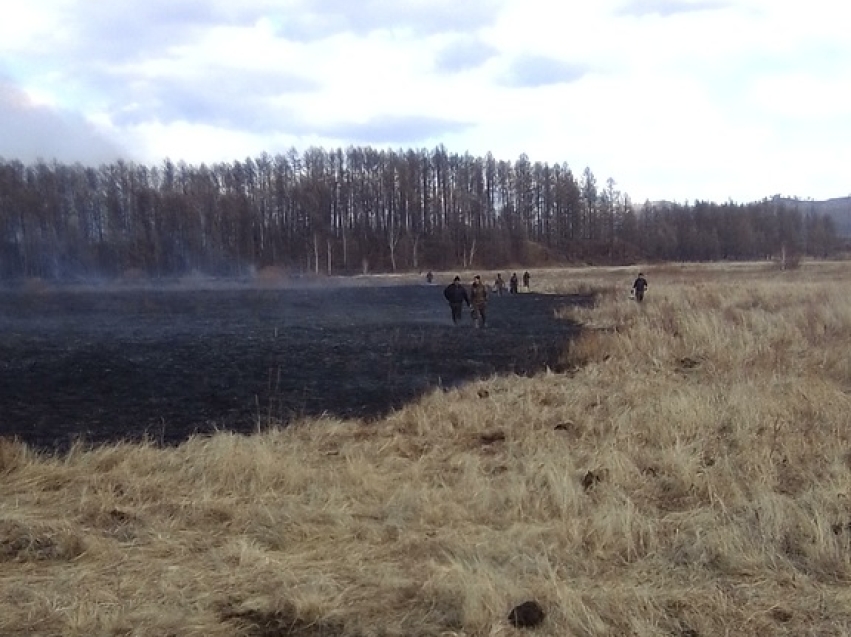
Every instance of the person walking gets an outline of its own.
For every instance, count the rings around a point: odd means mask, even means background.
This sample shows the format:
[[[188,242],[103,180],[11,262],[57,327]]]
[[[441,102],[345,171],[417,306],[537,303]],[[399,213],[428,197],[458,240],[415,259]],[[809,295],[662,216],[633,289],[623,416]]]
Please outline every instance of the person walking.
[[[641,303],[643,300],[646,291],[648,287],[648,283],[643,273],[639,273],[633,284],[632,288],[634,297],[637,302]]]
[[[498,296],[502,296],[505,292],[506,286],[503,277],[502,279],[501,273],[498,273],[494,285],[494,290]]]
[[[472,307],[472,316],[475,327],[480,328],[485,327],[486,321],[487,299],[487,287],[483,284],[479,275],[475,275],[471,289],[470,300]]]
[[[531,274],[527,271],[525,271],[523,277],[523,285],[524,289],[528,292],[529,291]]]
[[[518,279],[516,271],[510,278],[509,285],[509,294],[518,294]]]
[[[465,288],[461,284],[459,275],[454,277],[453,283],[449,285],[444,289],[443,293],[450,306],[452,319],[453,323],[457,325],[461,319],[463,304],[466,303],[468,307],[471,305],[469,297]]]

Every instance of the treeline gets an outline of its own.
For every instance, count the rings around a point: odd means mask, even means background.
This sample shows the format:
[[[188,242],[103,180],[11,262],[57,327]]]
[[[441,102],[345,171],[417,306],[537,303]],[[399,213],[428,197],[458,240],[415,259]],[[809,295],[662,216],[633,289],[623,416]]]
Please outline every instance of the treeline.
[[[828,216],[808,214],[771,202],[634,205],[611,178],[601,187],[588,167],[577,177],[567,165],[533,162],[524,155],[512,162],[449,152],[441,146],[433,150],[384,151],[362,146],[331,150],[315,149],[212,165],[193,166],[169,161],[154,167],[120,161],[98,167],[40,162],[30,165],[0,159],[0,277],[72,278],[90,276],[118,276],[133,271],[160,278],[195,272],[216,275],[247,275],[270,265],[297,271],[339,273],[479,267],[571,262],[626,263],[641,260],[704,260],[765,258],[777,254],[827,256],[834,250],[837,234]]]

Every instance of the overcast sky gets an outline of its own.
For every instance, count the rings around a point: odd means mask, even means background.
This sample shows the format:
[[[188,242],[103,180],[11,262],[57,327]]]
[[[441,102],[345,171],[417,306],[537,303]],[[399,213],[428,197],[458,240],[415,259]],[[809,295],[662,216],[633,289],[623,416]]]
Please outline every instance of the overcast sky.
[[[39,0],[5,5],[0,28],[0,157],[28,162],[40,158],[96,165],[119,158],[154,165],[168,158],[198,165],[320,146],[328,149],[358,145],[397,149],[445,147],[452,151],[513,161],[523,152],[533,161],[567,162],[577,176],[589,166],[602,186],[609,177],[633,200],[750,201],[777,194],[818,199],[851,195],[851,9],[834,0],[384,0]]]

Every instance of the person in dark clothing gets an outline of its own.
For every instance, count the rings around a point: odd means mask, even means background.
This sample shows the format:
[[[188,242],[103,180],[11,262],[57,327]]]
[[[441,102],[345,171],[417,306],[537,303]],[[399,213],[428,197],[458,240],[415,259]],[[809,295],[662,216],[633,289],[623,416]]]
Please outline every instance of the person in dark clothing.
[[[527,290],[525,291],[529,291],[530,281],[531,276],[529,272],[525,271],[523,277],[523,287]]]
[[[466,303],[468,307],[471,305],[469,297],[465,288],[461,285],[459,276],[456,276],[452,284],[446,287],[443,292],[444,296],[450,305],[453,323],[456,324],[461,320],[463,304]]]
[[[487,287],[483,284],[479,275],[476,275],[472,284],[470,297],[471,301],[473,322],[476,327],[485,327],[486,321],[487,297]]]
[[[509,284],[509,294],[518,294],[518,278],[516,273],[513,273],[510,279]]]
[[[632,288],[635,300],[640,303],[642,302],[646,291],[648,287],[648,283],[643,273],[639,273],[634,283]]]
[[[498,296],[502,296],[504,294],[506,286],[503,277],[502,279],[501,273],[498,273],[494,285],[494,290]]]
[[[426,276],[427,283],[430,284],[433,282],[433,273],[430,271],[429,271]]]

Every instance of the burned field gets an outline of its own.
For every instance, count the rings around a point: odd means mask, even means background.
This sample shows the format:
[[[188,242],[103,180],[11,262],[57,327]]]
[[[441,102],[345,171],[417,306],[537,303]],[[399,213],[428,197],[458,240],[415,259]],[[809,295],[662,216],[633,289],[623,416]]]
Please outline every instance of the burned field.
[[[0,435],[15,436],[38,448],[65,449],[75,438],[97,443],[146,437],[165,443],[176,443],[195,433],[224,429],[249,432],[268,424],[323,414],[345,417],[376,418],[435,387],[447,387],[499,373],[531,374],[546,368],[558,369],[565,343],[575,328],[553,317],[556,307],[589,303],[590,298],[529,294],[492,297],[488,329],[474,330],[469,323],[453,327],[440,285],[389,285],[286,289],[154,289],[23,292],[0,292]]]

